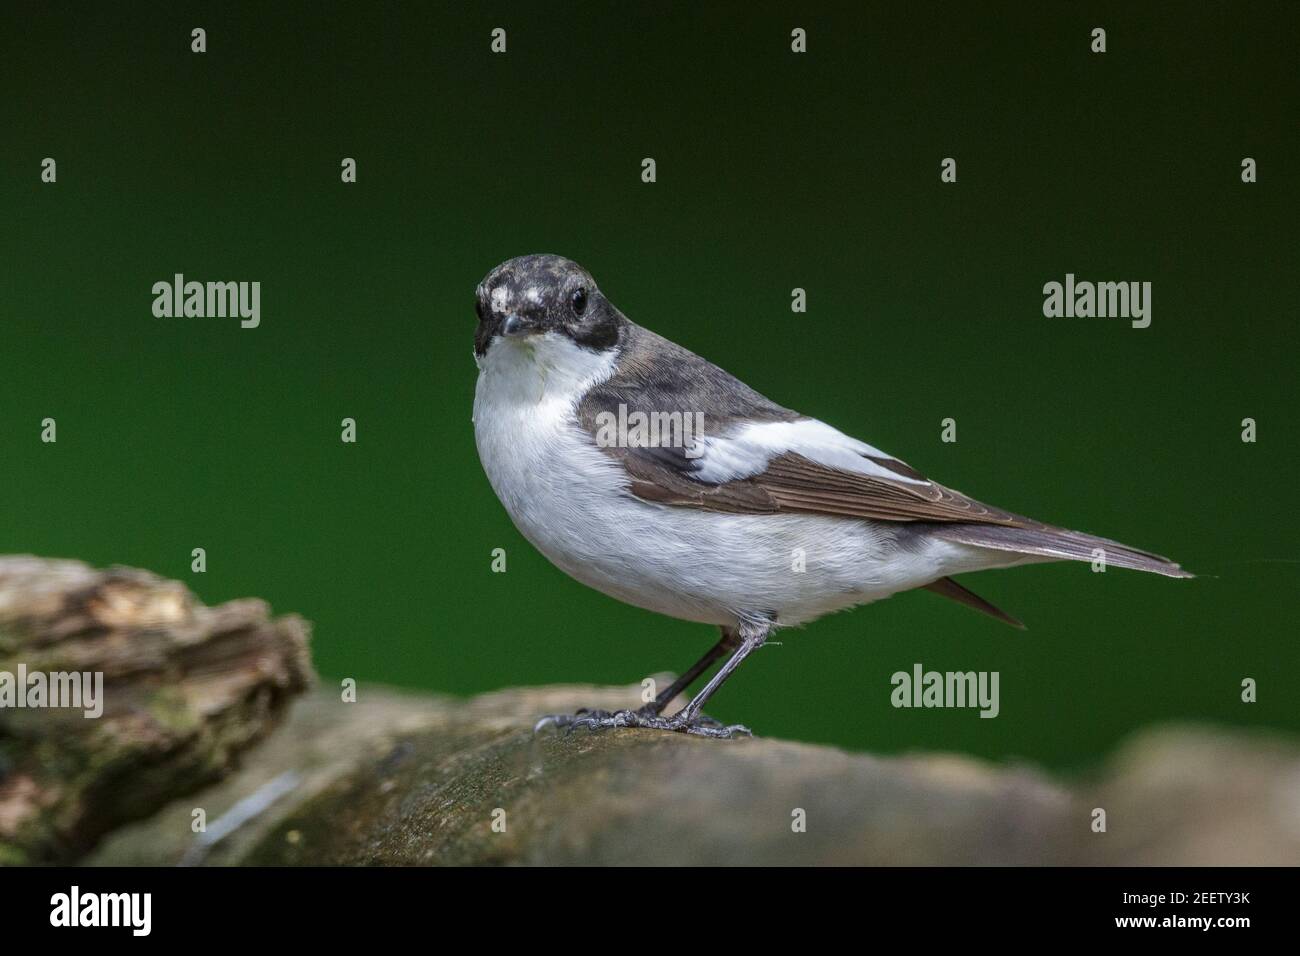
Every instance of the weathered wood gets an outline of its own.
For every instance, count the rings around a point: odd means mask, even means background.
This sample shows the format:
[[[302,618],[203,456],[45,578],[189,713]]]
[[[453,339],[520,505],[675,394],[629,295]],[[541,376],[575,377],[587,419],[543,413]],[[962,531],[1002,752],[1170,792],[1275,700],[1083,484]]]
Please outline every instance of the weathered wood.
[[[18,672],[102,674],[103,712],[97,719],[85,716],[85,709],[0,707],[0,863],[69,862],[87,851],[104,834],[129,821],[141,819],[182,794],[200,789],[230,772],[240,752],[267,733],[283,715],[289,701],[311,683],[307,624],[294,616],[271,619],[265,602],[244,599],[209,608],[199,603],[184,585],[133,569],[96,570],[81,562],[17,556],[0,558],[0,677],[7,674],[11,691]]]
[[[91,863],[339,864],[1240,864],[1300,864],[1300,815],[1295,776],[1300,757],[1296,743],[1259,734],[1181,726],[1143,731],[1092,776],[1061,782],[1029,767],[1000,765],[956,755],[926,754],[884,758],[773,739],[714,741],[643,730],[532,734],[535,716],[587,705],[614,707],[636,703],[641,688],[550,687],[502,691],[466,701],[431,695],[405,695],[362,684],[357,703],[343,703],[337,690],[321,690],[296,705],[285,727],[254,752],[237,775],[111,837]],[[206,809],[210,832],[196,836],[189,826],[195,806]],[[1092,832],[1094,808],[1107,810],[1106,833]],[[793,829],[797,809],[806,812],[806,833]]]
[[[1293,739],[1193,726],[1157,728],[1140,733],[1092,776],[1057,782],[1038,770],[937,753],[885,758],[772,739],[706,740],[644,730],[534,734],[538,714],[638,705],[640,688],[550,687],[507,690],[466,700],[400,693],[362,683],[354,702],[332,688],[304,696],[278,732],[252,750],[310,680],[306,626],[293,616],[272,620],[260,600],[204,607],[181,585],[137,570],[96,571],[81,563],[0,557],[0,671],[102,671],[106,709],[98,720],[54,709],[0,709],[0,862],[72,861],[100,841],[84,862],[95,864],[1101,864],[1300,864],[1300,750]],[[1105,832],[1094,831],[1097,809],[1106,811]]]

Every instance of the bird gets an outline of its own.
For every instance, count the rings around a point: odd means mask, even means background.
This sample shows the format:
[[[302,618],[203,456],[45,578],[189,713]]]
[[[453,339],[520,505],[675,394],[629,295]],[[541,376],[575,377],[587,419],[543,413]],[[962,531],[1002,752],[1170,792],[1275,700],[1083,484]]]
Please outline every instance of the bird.
[[[1058,527],[991,506],[930,480],[908,464],[819,420],[777,404],[706,359],[630,320],[604,295],[587,269],[561,255],[533,254],[509,259],[489,271],[476,288],[474,431],[478,454],[491,487],[520,533],[556,567],[591,588],[638,608],[720,628],[720,639],[693,665],[642,708],[544,716],[535,725],[591,729],[634,727],[719,738],[751,735],[745,724],[724,725],[703,712],[712,696],[777,629],[804,625],[824,615],[915,589],[927,589],[1016,627],[1023,624],[953,579],[956,575],[1046,561],[1091,561],[1183,579],[1193,576],[1170,559],[1107,539]],[[687,703],[668,716],[664,710],[721,659],[721,667]]]

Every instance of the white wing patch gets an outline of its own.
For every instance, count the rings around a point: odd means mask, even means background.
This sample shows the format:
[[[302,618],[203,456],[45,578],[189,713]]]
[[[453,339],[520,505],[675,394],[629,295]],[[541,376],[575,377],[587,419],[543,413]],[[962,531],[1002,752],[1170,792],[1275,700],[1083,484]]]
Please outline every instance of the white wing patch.
[[[753,476],[765,470],[772,458],[789,451],[826,466],[920,486],[928,485],[927,481],[908,478],[878,464],[866,456],[889,459],[893,457],[818,420],[801,419],[793,422],[749,423],[725,436],[707,436],[700,441],[705,453],[698,459],[700,466],[693,476],[708,483],[719,483]]]

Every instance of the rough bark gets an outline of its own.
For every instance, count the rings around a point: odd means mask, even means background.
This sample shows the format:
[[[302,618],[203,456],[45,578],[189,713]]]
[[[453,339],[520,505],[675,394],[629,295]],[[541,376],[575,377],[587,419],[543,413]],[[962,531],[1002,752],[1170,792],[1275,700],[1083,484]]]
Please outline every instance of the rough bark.
[[[1157,728],[1140,733],[1090,777],[1056,781],[1037,769],[943,754],[879,757],[772,739],[713,741],[647,730],[534,734],[538,714],[638,705],[640,688],[520,688],[463,700],[433,695],[407,695],[362,683],[354,703],[334,689],[307,694],[263,745],[248,749],[284,716],[288,702],[310,682],[306,626],[295,617],[272,620],[260,600],[204,607],[180,584],[131,570],[96,571],[77,562],[0,557],[0,671],[103,671],[107,709],[99,720],[60,710],[0,710],[0,863],[76,860],[104,837],[85,862],[104,864],[1300,864],[1300,752],[1295,741],[1261,734],[1194,727]],[[1095,830],[1098,809],[1105,811],[1105,832]]]
[[[772,739],[713,741],[643,730],[533,735],[535,716],[587,705],[614,707],[635,703],[640,688],[557,687],[513,689],[466,700],[399,693],[362,685],[357,703],[343,703],[337,691],[320,691],[296,705],[285,728],[254,753],[237,776],[114,836],[91,860],[96,863],[321,864],[646,864],[1087,864],[1300,864],[1300,752],[1294,743],[1264,735],[1187,726],[1156,728],[1137,735],[1091,777],[1056,781],[1039,771],[944,754],[879,757]],[[191,833],[192,809],[202,806],[208,815],[208,833]],[[1095,808],[1106,809],[1106,832],[1093,832]],[[796,810],[804,811],[806,831],[795,831]]]
[[[311,683],[307,626],[295,616],[271,620],[265,602],[244,599],[209,608],[199,603],[184,585],[133,569],[95,570],[82,562],[0,556],[0,674],[73,672],[103,675],[103,714],[88,719],[82,709],[0,707],[0,863],[66,862],[82,856],[104,834],[125,823],[145,817],[181,795],[208,785],[232,770],[240,753],[270,730],[284,714],[288,701]]]

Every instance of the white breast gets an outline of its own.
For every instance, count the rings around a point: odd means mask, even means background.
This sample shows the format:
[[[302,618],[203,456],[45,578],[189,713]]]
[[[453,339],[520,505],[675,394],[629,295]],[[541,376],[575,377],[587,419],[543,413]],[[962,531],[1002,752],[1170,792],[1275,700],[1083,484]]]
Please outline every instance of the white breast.
[[[567,339],[550,333],[521,341],[498,339],[481,362],[474,404],[474,426],[479,454],[491,485],[521,533],[551,561],[579,581],[628,603],[682,619],[730,625],[742,614],[775,613],[782,624],[794,624],[935,580],[966,559],[964,546],[938,542],[918,553],[898,549],[894,525],[806,515],[729,515],[645,502],[629,494],[623,467],[595,445],[576,420],[576,406],[588,388],[613,374],[614,357],[579,348]]]

